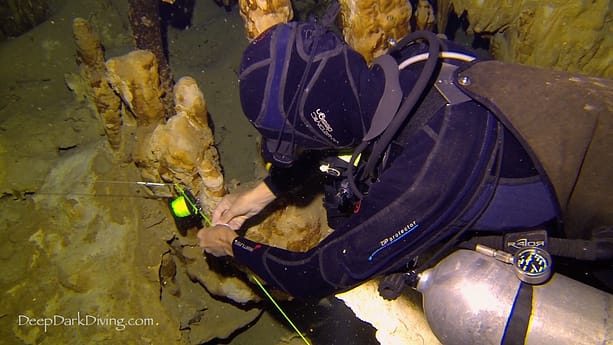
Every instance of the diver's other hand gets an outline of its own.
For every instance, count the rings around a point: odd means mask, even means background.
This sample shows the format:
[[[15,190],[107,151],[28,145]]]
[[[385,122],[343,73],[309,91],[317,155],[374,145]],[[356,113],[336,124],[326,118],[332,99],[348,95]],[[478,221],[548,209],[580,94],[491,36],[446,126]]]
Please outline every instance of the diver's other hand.
[[[213,213],[212,220],[212,224],[226,225],[235,230],[239,229],[247,219],[257,214],[276,198],[265,183],[262,182],[252,189],[239,194],[230,194],[225,196],[217,206]]]
[[[229,227],[225,225],[217,225],[212,227],[200,229],[197,235],[199,242],[199,246],[206,252],[217,257],[222,256],[233,256],[232,245],[234,239],[239,236]]]

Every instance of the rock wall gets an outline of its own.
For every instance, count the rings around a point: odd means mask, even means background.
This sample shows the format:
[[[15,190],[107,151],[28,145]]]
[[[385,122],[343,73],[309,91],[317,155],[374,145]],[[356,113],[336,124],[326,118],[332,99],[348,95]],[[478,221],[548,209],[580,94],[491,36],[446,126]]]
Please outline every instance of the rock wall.
[[[290,21],[293,17],[293,9],[290,0],[239,0],[240,13],[245,23],[245,28],[248,39],[252,40],[267,29],[279,23],[284,23]]]
[[[613,77],[613,65],[612,61],[613,47],[613,16],[610,0],[578,1],[548,0],[542,1],[525,0],[517,1],[476,0],[444,0],[439,3],[439,18],[445,18],[450,8],[459,16],[465,13],[469,23],[468,32],[490,38],[491,52],[497,60],[553,68],[559,70],[609,77]]]

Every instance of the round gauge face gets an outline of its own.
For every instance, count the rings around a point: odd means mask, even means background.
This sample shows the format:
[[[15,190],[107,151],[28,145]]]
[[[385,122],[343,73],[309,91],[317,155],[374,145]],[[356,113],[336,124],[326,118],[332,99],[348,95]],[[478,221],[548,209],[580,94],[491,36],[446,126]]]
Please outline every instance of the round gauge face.
[[[514,264],[516,273],[520,280],[530,284],[540,284],[548,280],[551,274],[551,256],[544,249],[533,247],[532,247],[522,249],[515,254],[514,259]]]

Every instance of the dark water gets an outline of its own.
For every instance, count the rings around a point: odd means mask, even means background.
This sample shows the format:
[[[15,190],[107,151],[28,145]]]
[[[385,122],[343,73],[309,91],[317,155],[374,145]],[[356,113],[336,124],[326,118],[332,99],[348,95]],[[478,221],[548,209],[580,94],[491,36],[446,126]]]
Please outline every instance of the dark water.
[[[375,334],[376,330],[369,324],[356,319],[352,311],[342,302],[334,298],[329,298],[317,303],[310,303],[290,302],[282,304],[283,308],[287,310],[288,314],[292,316],[298,328],[307,334],[309,339],[311,339],[313,344],[346,345],[352,344],[359,345],[374,345],[379,343],[375,338]],[[269,310],[270,313],[275,313],[275,310]]]

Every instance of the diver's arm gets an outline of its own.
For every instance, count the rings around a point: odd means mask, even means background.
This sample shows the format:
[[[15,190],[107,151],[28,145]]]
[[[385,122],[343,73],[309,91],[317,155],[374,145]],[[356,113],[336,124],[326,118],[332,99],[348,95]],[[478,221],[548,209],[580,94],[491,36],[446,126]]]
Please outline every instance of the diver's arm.
[[[405,150],[380,177],[380,181],[374,184],[356,212],[342,225],[315,247],[304,253],[293,252],[260,244],[240,237],[233,240],[233,253],[236,260],[245,265],[270,284],[296,297],[322,297],[354,286],[376,275],[405,267],[411,259],[447,239],[475,215],[462,214],[468,209],[474,193],[480,190],[479,185],[488,180],[488,164],[498,141],[495,123],[491,117],[477,112],[468,111],[465,117],[445,112],[433,120],[431,125],[410,137]],[[477,210],[487,205],[479,204]]]
[[[262,182],[255,187],[242,193],[237,193],[226,195],[214,210],[212,220],[212,225],[225,225],[234,230],[239,229],[246,220],[257,214],[277,197],[271,190],[266,183]]]
[[[251,269],[256,275],[269,284],[297,298],[308,298],[329,296],[337,291],[339,287],[333,284],[328,283],[326,279],[322,274],[321,266],[324,261],[324,248],[321,244],[306,252],[294,252],[251,241],[242,237],[236,237],[233,242],[232,246],[235,260]]]
[[[197,235],[199,242],[199,246],[205,251],[210,254],[218,257],[221,256],[233,256],[232,243],[238,236],[228,225],[216,225],[215,226],[205,229],[200,230]]]

